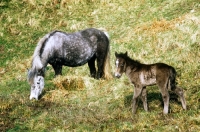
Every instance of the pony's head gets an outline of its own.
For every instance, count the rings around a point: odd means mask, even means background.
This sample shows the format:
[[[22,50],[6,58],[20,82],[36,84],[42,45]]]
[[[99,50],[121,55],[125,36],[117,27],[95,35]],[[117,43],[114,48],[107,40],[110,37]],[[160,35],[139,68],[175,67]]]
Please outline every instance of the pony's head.
[[[115,52],[115,58],[116,56],[115,65],[116,69],[115,72],[115,77],[120,78],[125,71],[126,67],[126,62],[125,58],[127,57],[127,53],[126,51],[123,55],[123,53],[117,54],[119,53]]]
[[[28,81],[31,86],[30,99],[30,100],[34,98],[37,100],[38,100],[38,99],[41,94],[44,87],[44,68],[43,68],[39,70],[38,70],[36,68],[28,70]]]

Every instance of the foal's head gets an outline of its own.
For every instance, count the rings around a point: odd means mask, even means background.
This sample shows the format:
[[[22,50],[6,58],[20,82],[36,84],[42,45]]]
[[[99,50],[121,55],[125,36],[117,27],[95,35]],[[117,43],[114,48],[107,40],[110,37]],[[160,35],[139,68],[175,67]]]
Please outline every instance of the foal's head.
[[[125,58],[127,57],[127,52],[123,53],[125,54],[121,53],[119,55],[116,51],[115,53],[116,59],[115,63],[116,67],[115,73],[115,77],[120,78],[125,71],[126,67],[126,62]]]
[[[44,87],[44,72],[43,68],[40,70],[36,70],[35,68],[33,69],[28,70],[28,81],[31,86],[30,100],[34,98],[37,100],[38,100],[38,98],[41,94]]]

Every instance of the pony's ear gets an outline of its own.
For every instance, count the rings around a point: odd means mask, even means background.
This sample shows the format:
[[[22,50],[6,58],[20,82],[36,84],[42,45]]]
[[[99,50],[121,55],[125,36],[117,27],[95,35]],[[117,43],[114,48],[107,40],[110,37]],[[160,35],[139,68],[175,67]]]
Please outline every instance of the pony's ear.
[[[45,70],[45,68],[43,67],[37,71],[37,75],[44,76]]]

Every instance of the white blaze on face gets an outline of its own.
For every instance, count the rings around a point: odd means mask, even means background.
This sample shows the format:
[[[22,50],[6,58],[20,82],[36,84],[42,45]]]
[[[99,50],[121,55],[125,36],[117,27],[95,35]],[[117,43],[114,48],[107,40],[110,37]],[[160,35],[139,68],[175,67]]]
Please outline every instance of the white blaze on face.
[[[119,69],[119,59],[117,59],[116,62],[116,66],[115,77],[120,77],[121,75],[119,72],[118,67]]]
[[[116,66],[118,69],[119,65],[119,60],[117,58],[116,62]]]
[[[37,101],[40,94],[41,94],[44,87],[44,78],[41,76],[35,76],[34,81],[34,82],[31,86],[30,100],[34,98],[35,98]]]

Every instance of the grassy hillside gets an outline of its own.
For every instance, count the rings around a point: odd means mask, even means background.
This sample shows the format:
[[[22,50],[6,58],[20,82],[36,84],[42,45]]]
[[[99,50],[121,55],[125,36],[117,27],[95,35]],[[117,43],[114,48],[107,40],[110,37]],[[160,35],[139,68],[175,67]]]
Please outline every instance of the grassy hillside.
[[[0,3],[0,131],[18,132],[25,131],[167,131],[200,131],[200,61],[200,4],[199,0],[122,0],[23,0],[1,0]],[[133,87],[129,82],[125,74],[121,79],[103,80],[96,80],[89,77],[89,70],[87,65],[75,68],[64,67],[63,72],[63,76],[53,79],[54,73],[50,66],[47,67],[44,93],[41,99],[37,101],[33,100],[29,101],[30,87],[26,80],[26,72],[28,67],[30,69],[31,57],[38,41],[45,34],[53,30],[61,30],[67,32],[73,32],[90,27],[98,28],[106,30],[109,33],[111,42],[111,59],[112,73],[114,70],[114,51],[123,52],[128,51],[128,55],[144,63],[150,63],[163,62],[172,65],[178,71],[177,84],[183,88],[185,92],[188,110],[184,111],[181,107],[180,103],[172,94],[170,102],[170,112],[167,116],[162,114],[163,105],[161,96],[157,87],[155,86],[148,87],[148,100],[150,112],[145,112],[142,106],[141,101],[136,115],[132,116],[131,111],[131,100],[133,93]],[[67,88],[60,87],[59,80],[68,80]]]

